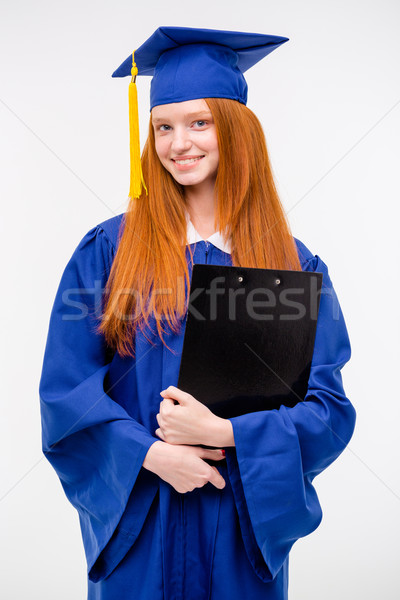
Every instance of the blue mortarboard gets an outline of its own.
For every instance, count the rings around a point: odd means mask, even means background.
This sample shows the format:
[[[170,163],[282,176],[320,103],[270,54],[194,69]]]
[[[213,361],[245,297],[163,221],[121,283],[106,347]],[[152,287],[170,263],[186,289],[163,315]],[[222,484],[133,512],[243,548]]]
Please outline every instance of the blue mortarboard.
[[[208,97],[233,99],[246,105],[247,98],[247,85],[243,73],[289,39],[284,37],[253,33],[179,27],[160,27],[136,50],[113,72],[113,77],[133,76],[129,89],[131,173],[129,197],[136,198],[140,196],[145,186],[141,169],[138,124],[137,92],[135,83],[136,75],[144,75],[153,76],[150,95],[150,110],[154,106]]]
[[[133,54],[139,75],[152,75],[150,109],[158,105],[194,99],[212,97],[230,98],[246,104],[247,98],[247,86],[243,73],[289,39],[283,37],[253,33],[179,27],[160,27]],[[113,72],[113,77],[122,77],[131,75],[132,65],[132,54]]]

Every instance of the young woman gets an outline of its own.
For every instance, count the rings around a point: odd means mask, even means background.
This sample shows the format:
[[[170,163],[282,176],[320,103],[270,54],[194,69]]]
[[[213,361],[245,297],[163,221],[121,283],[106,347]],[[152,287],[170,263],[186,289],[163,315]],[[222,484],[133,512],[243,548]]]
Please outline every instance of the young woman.
[[[274,185],[262,128],[253,113],[245,106],[247,89],[242,72],[285,40],[271,36],[179,28],[160,28],[134,55],[139,72],[153,74],[149,136],[142,157],[144,188],[131,200],[127,212],[93,228],[81,241],[65,269],[53,308],[41,382],[44,452],[59,475],[67,497],[78,510],[88,565],[88,598],[93,600],[184,599],[190,600],[255,598],[275,600],[287,598],[289,550],[296,540],[317,528],[322,515],[312,480],[344,450],[353,432],[355,413],[343,390],[340,370],[350,357],[350,347],[344,320],[324,262],[291,235]],[[197,263],[314,271],[324,273],[314,352],[306,399],[291,408],[256,412],[228,419],[217,417],[203,404],[177,387],[192,266]],[[122,74],[130,73],[132,58],[122,65]]]

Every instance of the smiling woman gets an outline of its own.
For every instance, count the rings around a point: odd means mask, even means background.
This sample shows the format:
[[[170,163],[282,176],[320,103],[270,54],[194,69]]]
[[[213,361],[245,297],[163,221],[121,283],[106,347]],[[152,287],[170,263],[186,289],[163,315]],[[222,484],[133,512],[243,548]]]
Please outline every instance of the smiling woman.
[[[273,181],[263,130],[256,116],[246,107],[247,87],[243,72],[287,40],[276,36],[208,30],[162,27],[134,53],[137,67],[129,56],[114,75],[152,75],[150,131],[141,161],[133,157],[131,176],[139,184],[126,213],[97,225],[83,238],[64,271],[52,313],[40,387],[44,452],[58,474],[68,499],[78,509],[88,566],[88,600],[203,600],[287,600],[289,551],[296,540],[315,530],[321,519],[321,509],[311,480],[339,456],[353,433],[355,412],[344,392],[340,371],[351,355],[345,323],[324,262],[292,236]],[[323,272],[323,284],[312,363],[305,400],[293,407],[259,411],[227,419],[218,417],[192,396],[177,388],[191,275],[195,263]],[[72,290],[76,301],[65,302]],[[84,305],[88,310],[77,313],[75,307]]]
[[[156,152],[162,164],[178,183],[184,186],[196,186],[198,192],[213,198],[218,168],[219,156],[217,135],[213,117],[204,99],[197,99],[178,103],[155,106],[152,111],[152,122],[154,130]]]
[[[190,283],[191,261],[187,261],[186,252],[192,253],[192,246],[187,237],[187,219],[205,240],[219,231],[224,245],[229,241],[232,264],[239,266],[294,269],[300,269],[298,250],[292,236],[274,183],[264,135],[259,120],[244,104],[225,98],[207,98],[155,106],[152,110],[152,119],[162,117],[158,124],[150,123],[148,139],[143,152],[142,165],[148,191],[143,190],[140,198],[131,200],[130,208],[124,217],[125,224],[108,282],[105,315],[100,328],[110,346],[117,348],[122,355],[131,354],[135,328],[148,327],[153,313],[159,315],[154,324],[161,340],[165,332],[164,325],[168,321],[168,330],[178,333],[181,328],[181,319],[188,309],[185,288]],[[172,160],[178,156],[171,147],[176,134],[178,145],[183,140],[186,145],[177,148],[186,153],[189,147],[202,151],[205,157],[203,170],[201,160],[193,167],[179,166]],[[205,130],[197,129],[195,116],[186,120],[184,116],[194,102],[199,107],[207,106],[212,118]],[[152,293],[153,290],[168,290],[168,294]],[[128,316],[139,313],[141,319],[133,320]],[[126,289],[135,290],[135,294],[119,293]],[[212,175],[212,164],[216,163],[216,177]],[[175,284],[184,277],[185,286]],[[148,244],[137,244],[137,240],[146,240]],[[207,140],[206,147],[201,140],[204,134]],[[194,125],[194,132],[190,134],[190,127]]]

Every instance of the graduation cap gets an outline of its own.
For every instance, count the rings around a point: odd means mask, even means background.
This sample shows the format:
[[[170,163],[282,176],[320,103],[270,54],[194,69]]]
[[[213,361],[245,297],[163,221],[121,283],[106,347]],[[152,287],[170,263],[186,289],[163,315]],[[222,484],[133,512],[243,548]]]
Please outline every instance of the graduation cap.
[[[263,34],[182,27],[160,27],[114,71],[113,77],[132,76],[129,94],[131,170],[130,197],[137,198],[145,186],[141,169],[136,80],[137,75],[153,76],[150,95],[150,110],[158,105],[211,97],[233,99],[246,105],[247,99],[247,85],[243,73],[289,39],[289,38]]]

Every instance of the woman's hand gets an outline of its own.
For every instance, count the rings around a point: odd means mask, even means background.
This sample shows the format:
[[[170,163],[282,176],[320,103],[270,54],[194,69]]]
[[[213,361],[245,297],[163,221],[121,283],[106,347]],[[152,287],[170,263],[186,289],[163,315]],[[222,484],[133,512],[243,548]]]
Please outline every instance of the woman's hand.
[[[230,422],[215,415],[202,403],[197,400],[191,395],[173,386],[169,386],[166,390],[162,391],[160,395],[164,398],[160,405],[160,411],[156,416],[159,427],[154,433],[163,440],[171,444],[201,444],[213,446],[234,446],[232,426]]]
[[[179,493],[185,493],[204,486],[208,482],[212,483],[217,489],[221,489],[225,487],[225,481],[215,466],[211,466],[202,459],[221,460],[224,456],[221,450],[211,449],[206,449],[194,446],[176,445],[172,445],[160,441],[156,441],[150,446],[143,463],[143,467],[151,471],[168,483]]]

